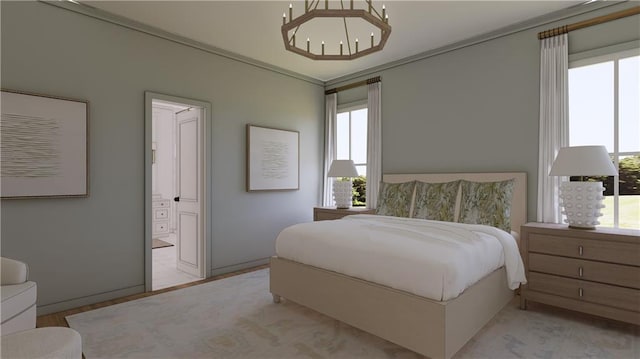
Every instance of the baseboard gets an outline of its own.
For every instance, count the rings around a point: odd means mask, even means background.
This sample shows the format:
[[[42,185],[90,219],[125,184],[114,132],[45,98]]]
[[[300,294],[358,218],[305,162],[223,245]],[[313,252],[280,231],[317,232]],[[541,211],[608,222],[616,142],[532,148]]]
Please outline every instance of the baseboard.
[[[123,297],[135,294],[144,293],[145,289],[144,285],[139,285],[137,286],[131,287],[88,296],[40,306],[39,304],[37,307],[37,316],[59,312],[105,301]]]
[[[236,271],[254,267],[266,264],[268,264],[270,258],[264,258],[256,260],[228,266],[217,268],[213,268],[210,273],[210,276],[214,276],[228,273]]]
[[[136,286],[127,288],[98,294],[64,301],[40,306],[37,307],[37,316],[59,312],[105,301],[115,299],[145,292],[145,286],[143,285]],[[269,262],[269,258],[264,258],[238,264],[212,269],[209,276],[213,276],[250,268],[270,263]]]

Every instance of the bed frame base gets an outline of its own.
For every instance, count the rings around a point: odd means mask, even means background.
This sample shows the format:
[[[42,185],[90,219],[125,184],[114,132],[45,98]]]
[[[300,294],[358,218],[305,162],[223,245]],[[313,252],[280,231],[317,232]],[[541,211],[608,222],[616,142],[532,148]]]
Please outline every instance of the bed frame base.
[[[508,289],[504,267],[495,271],[468,289],[456,298],[445,302],[436,301],[380,285],[319,268],[280,258],[273,256],[271,260],[270,277],[270,289],[275,303],[279,302],[281,297],[292,301],[431,358],[450,358],[506,305],[510,302],[514,295],[513,291]]]

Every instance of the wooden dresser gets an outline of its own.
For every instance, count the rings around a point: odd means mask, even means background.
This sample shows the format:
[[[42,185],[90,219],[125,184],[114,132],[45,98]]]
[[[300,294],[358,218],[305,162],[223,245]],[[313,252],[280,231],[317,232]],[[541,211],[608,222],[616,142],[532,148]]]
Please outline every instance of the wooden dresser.
[[[375,209],[369,209],[365,207],[354,207],[346,209],[338,209],[334,207],[314,207],[314,221],[329,220],[339,219],[343,217],[348,215],[359,214],[375,214]]]
[[[521,288],[521,308],[526,309],[527,301],[538,302],[640,325],[640,231],[608,228],[598,228],[594,230],[576,229],[570,228],[566,225],[535,223],[528,223],[521,227],[521,251],[528,283]]]

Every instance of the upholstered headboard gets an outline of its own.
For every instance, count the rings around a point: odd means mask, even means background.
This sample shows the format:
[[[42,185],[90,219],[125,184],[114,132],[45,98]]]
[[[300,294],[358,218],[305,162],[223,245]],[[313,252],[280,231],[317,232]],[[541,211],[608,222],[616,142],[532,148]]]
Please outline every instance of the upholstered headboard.
[[[416,180],[431,183],[437,183],[448,182],[462,179],[464,180],[478,182],[487,182],[502,181],[511,179],[515,179],[513,195],[511,207],[511,225],[512,231],[520,232],[520,226],[527,222],[527,212],[526,197],[527,191],[526,172],[500,172],[498,173],[434,173],[412,174],[383,174],[383,181],[389,183],[398,183]],[[460,198],[458,198],[456,205],[456,213],[459,209]]]

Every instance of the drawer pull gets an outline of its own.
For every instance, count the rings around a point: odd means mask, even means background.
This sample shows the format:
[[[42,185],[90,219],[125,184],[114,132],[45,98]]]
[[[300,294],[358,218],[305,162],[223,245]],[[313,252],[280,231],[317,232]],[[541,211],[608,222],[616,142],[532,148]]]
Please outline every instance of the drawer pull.
[[[583,289],[581,288],[579,288],[579,297],[583,297]]]
[[[583,277],[583,268],[581,267],[579,267],[579,277]]]
[[[583,254],[583,247],[581,244],[578,249],[579,249],[579,255],[582,256]]]

